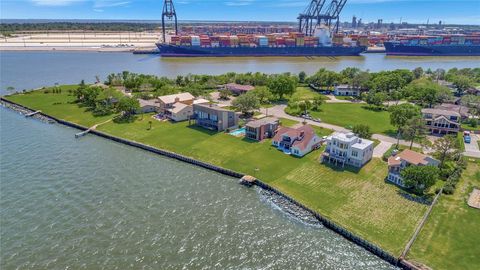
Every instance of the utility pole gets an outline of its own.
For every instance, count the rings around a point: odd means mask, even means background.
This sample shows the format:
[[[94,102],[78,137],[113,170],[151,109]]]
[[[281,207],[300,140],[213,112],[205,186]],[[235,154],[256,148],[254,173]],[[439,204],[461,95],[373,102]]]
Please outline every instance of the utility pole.
[[[165,17],[169,20],[175,19],[174,20],[175,34],[178,35],[177,18],[177,17],[174,6],[172,0],[165,0],[164,3],[162,15],[162,26],[163,42],[166,42],[166,36],[165,21]]]

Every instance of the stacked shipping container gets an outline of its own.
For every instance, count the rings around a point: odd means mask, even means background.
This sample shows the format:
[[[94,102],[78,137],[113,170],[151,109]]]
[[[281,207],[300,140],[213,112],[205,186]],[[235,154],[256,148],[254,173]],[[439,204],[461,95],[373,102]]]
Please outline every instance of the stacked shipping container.
[[[242,34],[234,35],[215,35],[211,36],[207,35],[201,35],[197,36],[193,35],[179,36],[172,36],[170,44],[175,45],[190,46],[213,47],[284,47],[314,47],[319,46],[319,38],[317,37],[306,36],[302,33],[294,32],[279,34],[255,35]],[[343,34],[336,34],[334,38],[334,45],[339,46],[346,44],[355,46],[360,38],[354,37],[350,40],[349,38],[345,38]],[[366,37],[362,37],[363,45],[365,43]]]

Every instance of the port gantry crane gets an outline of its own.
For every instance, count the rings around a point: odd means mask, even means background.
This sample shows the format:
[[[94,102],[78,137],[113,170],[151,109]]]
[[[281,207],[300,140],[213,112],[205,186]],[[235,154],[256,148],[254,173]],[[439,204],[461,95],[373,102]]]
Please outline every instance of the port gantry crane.
[[[165,0],[164,3],[162,14],[162,26],[163,42],[166,42],[166,35],[165,22],[165,18],[169,19],[167,20],[172,20],[172,18],[174,18],[174,22],[175,34],[178,35],[177,17],[175,9],[172,0]]]
[[[328,5],[325,4],[326,0],[311,0],[309,4],[303,13],[299,14],[298,21],[299,19],[299,32],[301,32],[308,36],[312,35],[314,31],[316,26],[323,24],[327,26],[331,30],[333,21],[334,32],[338,32],[339,22],[339,16],[341,12],[347,1],[348,0],[331,0]]]

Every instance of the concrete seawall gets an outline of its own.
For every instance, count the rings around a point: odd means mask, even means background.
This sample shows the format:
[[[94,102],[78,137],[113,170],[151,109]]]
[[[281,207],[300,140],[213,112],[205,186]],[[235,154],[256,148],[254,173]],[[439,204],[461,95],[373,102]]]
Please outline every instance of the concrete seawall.
[[[326,227],[332,230],[352,242],[362,247],[368,251],[393,265],[406,269],[420,269],[404,259],[398,258],[374,244],[351,232],[311,209],[275,188],[257,179],[254,183],[259,187],[272,192],[284,198],[293,205],[302,209],[310,213]],[[136,147],[153,153],[172,158],[198,166],[235,178],[241,178],[246,175],[241,173],[214,165],[168,151],[160,149],[141,143],[117,137],[95,130],[91,130],[90,133],[117,142]],[[45,117],[53,120],[61,124],[83,131],[88,130],[88,128],[77,124],[53,117],[42,112],[38,113],[44,117]],[[2,103],[12,104],[24,110],[31,111],[33,112],[34,110],[24,106],[0,97]]]

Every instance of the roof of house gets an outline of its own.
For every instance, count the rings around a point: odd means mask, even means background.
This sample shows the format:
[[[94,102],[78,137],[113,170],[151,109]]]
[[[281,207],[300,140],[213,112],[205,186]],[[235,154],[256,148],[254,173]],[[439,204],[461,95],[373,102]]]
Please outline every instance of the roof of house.
[[[333,132],[329,137],[328,135],[327,140],[330,140],[334,138],[338,140],[340,140],[344,142],[350,142],[357,139],[357,138],[354,133],[350,132],[344,133],[346,132]]]
[[[210,101],[206,99],[200,98],[199,99],[195,99],[193,102],[193,104],[196,104],[209,103]]]
[[[229,110],[221,107],[216,104],[202,103],[198,104],[194,104],[194,108],[206,108],[218,111],[230,112],[234,112],[231,110]]]
[[[246,126],[254,128],[256,128],[260,127],[264,125],[278,123],[279,120],[277,118],[271,117],[266,117],[258,120],[252,121],[251,121],[246,124]]]
[[[338,89],[342,89],[355,90],[360,90],[360,89],[349,86],[351,85],[345,84],[341,84],[339,85],[338,85],[334,88]]]
[[[298,140],[293,143],[291,147],[297,147],[302,150],[304,150],[313,138],[316,137],[316,133],[310,125],[304,125],[296,129],[288,127],[282,127],[276,134],[273,139],[275,141],[279,141],[281,140],[283,135],[286,135],[292,138],[296,138],[300,137],[300,136],[303,131],[304,136],[302,140]]]
[[[182,93],[176,94],[162,96],[158,97],[159,100],[166,104],[175,103],[176,101],[180,101],[193,100],[194,98],[195,97],[191,94],[187,92]]]
[[[250,91],[254,89],[254,86],[248,85],[244,85],[233,83],[227,83],[229,84],[225,84],[224,87],[230,90],[235,91]]]
[[[467,117],[469,114],[469,109],[468,107],[454,104],[447,103],[443,103],[436,106],[435,105],[435,109],[436,109],[451,111],[459,112],[462,117]]]
[[[158,107],[158,104],[154,102],[156,101],[154,100],[150,100],[138,99],[139,103],[140,103],[140,107],[150,106],[154,106]]]
[[[173,108],[172,108],[168,110],[172,113],[176,113],[180,112],[184,109],[188,107],[190,107],[190,105],[186,105],[186,104],[179,102],[177,102],[173,104]]]
[[[404,160],[409,163],[415,165],[428,165],[430,157],[426,155],[407,149],[396,155],[389,157],[388,161],[388,165],[391,166],[400,165],[402,160]]]
[[[302,140],[298,141],[295,141],[292,146],[293,147],[297,147],[302,150],[304,150],[310,142],[312,139],[316,137],[316,134],[312,127],[309,125],[304,125],[297,129],[298,132],[304,132],[304,136]]]
[[[374,142],[370,140],[360,138],[360,140],[356,143],[352,145],[352,148],[359,149],[359,150],[363,150],[374,144]]]
[[[432,108],[425,108],[427,109],[422,109],[422,113],[425,113],[437,115],[454,116],[460,117],[461,116],[458,112],[451,110],[438,109]]]

